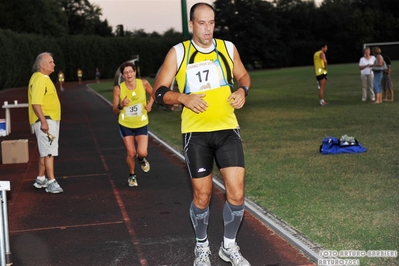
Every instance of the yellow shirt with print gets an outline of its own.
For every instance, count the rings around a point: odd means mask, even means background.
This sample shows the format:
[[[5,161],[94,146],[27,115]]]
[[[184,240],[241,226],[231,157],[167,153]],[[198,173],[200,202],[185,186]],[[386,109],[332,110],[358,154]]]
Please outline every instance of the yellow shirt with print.
[[[204,54],[197,50],[190,40],[182,43],[184,47],[184,57],[179,68],[176,78],[180,93],[187,93],[185,90],[187,79],[187,65],[189,64],[207,61],[213,62],[217,61],[221,68],[219,73],[229,85],[221,85],[220,87],[204,91],[192,92],[193,93],[203,94],[207,95],[203,99],[208,103],[208,107],[205,112],[197,114],[189,109],[187,108],[183,108],[181,116],[182,121],[181,128],[182,133],[195,132],[207,132],[240,128],[236,117],[234,113],[234,109],[228,101],[228,98],[231,94],[231,87],[233,83],[233,62],[227,50],[225,42],[223,40],[215,39],[215,45],[216,49],[209,53]]]
[[[61,107],[57,92],[53,82],[52,81],[49,76],[45,75],[40,72],[35,72],[31,77],[28,87],[28,100],[29,108],[28,112],[29,116],[29,123],[32,125],[39,119],[33,110],[32,104],[36,104],[41,105],[43,114],[50,117],[53,120],[57,121],[61,120]]]
[[[120,85],[120,101],[121,103],[126,96],[130,101],[129,105],[125,107],[120,111],[118,119],[118,123],[123,126],[130,128],[139,128],[147,125],[149,122],[147,111],[145,108],[147,100],[146,97],[146,92],[141,79],[136,79],[136,88],[133,90],[129,90],[124,81]]]

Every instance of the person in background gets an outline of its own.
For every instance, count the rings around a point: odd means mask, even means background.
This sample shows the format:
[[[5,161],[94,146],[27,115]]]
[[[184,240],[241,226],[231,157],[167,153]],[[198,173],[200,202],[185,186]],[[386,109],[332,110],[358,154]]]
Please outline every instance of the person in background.
[[[136,67],[132,62],[127,62],[121,65],[120,70],[125,81],[113,88],[113,112],[118,115],[118,120],[120,133],[127,151],[126,162],[129,170],[128,185],[132,187],[138,186],[137,177],[135,171],[135,164],[136,156],[143,172],[148,172],[150,169],[150,165],[146,158],[148,154],[148,122],[149,124],[148,113],[151,111],[154,100],[152,96],[153,90],[151,84],[146,80],[136,78]],[[147,102],[147,94],[151,96]],[[137,150],[135,143],[137,141]]]
[[[99,68],[96,68],[95,76],[97,84],[98,83],[100,83],[100,72]]]
[[[54,70],[55,65],[52,54],[45,52],[38,55],[33,66],[33,74],[30,79],[28,87],[29,119],[30,124],[33,125],[37,141],[40,157],[38,167],[38,175],[34,184],[35,188],[45,188],[45,191],[51,193],[61,193],[63,190],[55,179],[54,170],[54,157],[58,155],[59,134],[61,115],[61,106],[56,89],[49,76]]]
[[[322,44],[317,52],[315,52],[313,57],[314,63],[315,73],[319,91],[319,104],[320,106],[324,106],[327,104],[324,99],[324,92],[327,81],[327,61],[325,53],[327,52],[328,48],[327,44]]]
[[[373,89],[373,85],[374,75],[371,67],[374,63],[376,58],[372,55],[369,47],[364,48],[364,56],[360,58],[359,65],[359,69],[361,74],[362,92],[362,101],[366,101],[367,97],[367,91],[369,91],[369,94],[371,101],[375,101],[375,95]]]
[[[77,74],[79,85],[81,85],[82,81],[83,71],[79,68],[78,67]]]
[[[378,47],[373,47],[373,53],[376,59],[372,66],[373,71],[374,75],[374,80],[373,87],[375,95],[375,99],[374,104],[378,104],[382,103],[382,89],[381,87],[382,73],[384,69],[384,62],[383,58],[381,54],[381,49]]]
[[[244,201],[244,189],[245,169],[243,148],[238,121],[234,113],[235,109],[239,109],[244,106],[250,83],[250,77],[241,60],[238,52],[234,44],[228,41],[213,38],[215,23],[215,12],[212,6],[206,3],[198,3],[191,6],[189,26],[193,32],[193,38],[178,44],[171,48],[167,54],[154,85],[154,97],[160,104],[182,104],[183,108],[181,116],[182,120],[181,126],[184,154],[193,189],[193,199],[190,205],[189,211],[196,238],[194,266],[209,266],[211,253],[207,234],[210,211],[209,206],[211,198],[213,185],[213,165],[215,160],[220,171],[226,190],[226,200],[223,211],[224,229],[223,238],[218,254],[221,259],[234,265],[249,266],[250,264],[242,255],[236,241],[236,237],[244,215],[245,206]],[[175,77],[178,85],[179,92],[170,90],[170,85]],[[238,82],[238,88],[232,91],[234,79]]]
[[[383,70],[383,75],[381,83],[383,91],[383,97],[384,97],[383,101],[388,102],[392,102],[394,101],[394,97],[393,84],[390,76],[391,68],[391,61],[390,57],[386,56],[383,57],[387,67],[387,69]],[[390,99],[389,97],[390,94]]]
[[[63,72],[61,71],[59,71],[58,76],[58,81],[60,86],[60,90],[63,91],[64,91],[64,87],[63,86],[65,77]]]

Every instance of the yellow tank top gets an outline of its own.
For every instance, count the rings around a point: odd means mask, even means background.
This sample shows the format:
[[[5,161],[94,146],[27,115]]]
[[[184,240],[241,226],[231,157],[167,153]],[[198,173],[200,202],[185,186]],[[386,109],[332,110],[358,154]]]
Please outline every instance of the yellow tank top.
[[[141,79],[136,79],[136,88],[133,90],[129,90],[124,81],[120,85],[120,101],[122,101],[126,96],[130,101],[129,105],[123,108],[119,114],[118,123],[123,126],[130,128],[139,128],[144,126],[148,124],[149,122],[147,111],[145,108],[147,100],[146,99],[146,93]]]
[[[320,58],[320,54],[322,51],[318,50],[314,55],[314,61],[315,75],[318,76],[323,74],[327,74],[327,70],[325,69],[325,65],[323,60]]]
[[[214,49],[208,52],[200,52],[193,42],[189,40],[175,46],[176,50],[179,45],[183,45],[184,51],[184,55],[178,67],[178,71],[176,75],[176,80],[180,92],[190,94],[190,93],[205,94],[204,100],[208,103],[208,108],[205,112],[198,114],[187,108],[183,108],[181,116],[182,121],[181,128],[182,133],[195,132],[206,132],[239,128],[238,122],[234,113],[234,108],[229,104],[227,100],[231,93],[231,89],[233,85],[233,56],[228,52],[227,44],[232,45],[231,43],[218,39],[214,39]]]

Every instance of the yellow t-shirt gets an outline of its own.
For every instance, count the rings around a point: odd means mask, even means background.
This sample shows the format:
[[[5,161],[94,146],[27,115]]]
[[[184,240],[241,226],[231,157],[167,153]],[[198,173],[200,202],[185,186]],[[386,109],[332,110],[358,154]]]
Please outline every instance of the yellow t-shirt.
[[[186,41],[175,46],[175,49],[184,49],[184,55],[180,63],[176,77],[176,81],[181,93],[188,93],[207,94],[203,99],[208,103],[208,107],[205,112],[197,114],[187,108],[183,108],[181,116],[182,121],[181,128],[182,133],[195,132],[209,132],[213,131],[240,128],[237,119],[234,113],[234,109],[229,103],[227,99],[231,94],[231,89],[233,85],[233,66],[232,43],[214,38],[214,46],[208,51],[203,51],[190,41]]]
[[[58,74],[59,82],[63,82],[64,80],[64,73],[60,71]]]
[[[139,128],[144,126],[148,124],[149,122],[147,111],[145,108],[147,101],[146,96],[146,92],[141,79],[136,79],[136,88],[133,90],[129,90],[124,81],[120,85],[120,101],[122,101],[126,96],[130,101],[129,105],[125,107],[120,111],[118,119],[118,123],[123,126],[130,128]]]
[[[55,87],[49,76],[45,75],[40,72],[35,72],[31,77],[28,87],[28,98],[29,108],[28,112],[29,116],[29,122],[32,126],[38,119],[37,115],[33,112],[32,104],[36,104],[41,105],[44,116],[50,116],[52,120],[61,120],[61,107],[57,92]]]
[[[327,74],[327,70],[325,69],[325,65],[324,60],[320,58],[320,54],[322,53],[321,49],[314,54],[314,61],[315,75],[317,76],[325,74]]]

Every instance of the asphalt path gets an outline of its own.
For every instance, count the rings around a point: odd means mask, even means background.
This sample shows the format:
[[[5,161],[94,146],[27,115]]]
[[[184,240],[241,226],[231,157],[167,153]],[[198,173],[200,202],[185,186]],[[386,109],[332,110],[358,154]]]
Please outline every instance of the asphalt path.
[[[115,265],[150,265],[161,266],[172,265],[185,266],[193,264],[195,239],[189,216],[189,207],[192,197],[191,186],[184,162],[177,156],[154,138],[150,136],[148,161],[152,164],[150,172],[144,174],[137,164],[138,187],[128,187],[127,182],[128,174],[125,159],[125,148],[119,135],[116,116],[112,113],[110,105],[91,91],[85,84],[67,83],[63,92],[59,92],[62,109],[59,156],[55,160],[55,171],[56,177],[64,192],[60,194],[50,194],[41,189],[34,188],[33,183],[37,175],[38,154],[35,137],[30,130],[26,108],[11,109],[12,133],[5,137],[0,137],[0,141],[4,140],[29,139],[29,162],[21,164],[0,164],[0,180],[10,180],[12,190],[7,193],[10,252],[8,261],[18,266],[33,265],[47,266],[90,265],[106,266]],[[246,212],[237,239],[243,255],[255,266],[306,266],[315,265],[312,261],[255,217],[250,212]],[[210,208],[211,212],[208,235],[212,254],[212,265],[231,265],[222,261],[217,254],[222,240],[223,232],[222,212],[225,199],[223,191],[215,186]],[[21,103],[27,102],[27,88],[17,88],[0,91],[0,104],[7,100],[10,104],[16,100]],[[4,118],[4,110],[0,109],[0,118]]]

